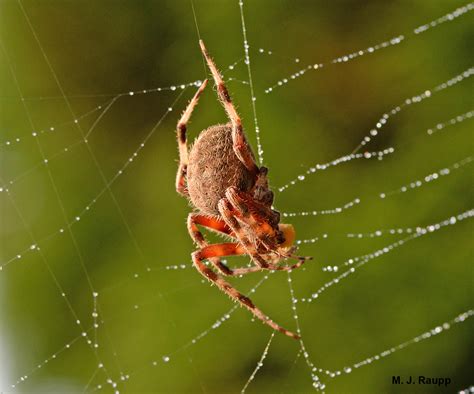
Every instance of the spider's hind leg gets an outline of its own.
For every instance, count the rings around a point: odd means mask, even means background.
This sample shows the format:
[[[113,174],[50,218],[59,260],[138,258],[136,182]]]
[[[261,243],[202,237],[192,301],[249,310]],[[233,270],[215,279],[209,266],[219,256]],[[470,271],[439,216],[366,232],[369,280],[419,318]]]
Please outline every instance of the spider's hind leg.
[[[275,330],[295,339],[300,339],[300,337],[294,333],[280,326],[263,313],[259,308],[254,305],[250,298],[246,297],[220,276],[209,268],[203,263],[203,259],[208,259],[214,257],[220,257],[232,255],[247,254],[246,250],[240,245],[236,243],[223,243],[221,244],[215,244],[207,246],[197,251],[192,254],[193,263],[196,268],[202,275],[215,284],[222,291],[234,300],[238,302],[245,307],[257,318]]]

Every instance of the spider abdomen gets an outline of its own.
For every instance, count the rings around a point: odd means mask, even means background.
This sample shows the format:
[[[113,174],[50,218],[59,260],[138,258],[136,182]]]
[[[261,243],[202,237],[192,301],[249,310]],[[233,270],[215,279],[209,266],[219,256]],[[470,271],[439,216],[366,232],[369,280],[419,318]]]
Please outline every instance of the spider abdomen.
[[[202,131],[189,152],[189,162],[187,170],[187,185],[189,196],[193,205],[203,213],[211,215],[220,215],[217,207],[219,200],[224,197],[228,187],[233,186],[243,191],[248,191],[253,187],[255,180],[252,175],[234,153],[232,139],[232,129],[230,124],[224,125],[214,125],[203,131]]]

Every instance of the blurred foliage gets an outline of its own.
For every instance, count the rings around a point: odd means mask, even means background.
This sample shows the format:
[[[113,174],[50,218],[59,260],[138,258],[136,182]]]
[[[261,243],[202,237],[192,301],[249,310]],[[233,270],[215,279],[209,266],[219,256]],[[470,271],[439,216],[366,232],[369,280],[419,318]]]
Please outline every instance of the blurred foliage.
[[[93,300],[84,267],[99,296],[98,355],[122,392],[207,393],[238,393],[256,365],[271,333],[268,327],[251,320],[248,312],[239,308],[221,327],[189,347],[182,348],[234,306],[227,297],[210,285],[192,268],[170,272],[163,266],[189,263],[194,248],[184,225],[190,207],[174,190],[177,153],[174,129],[178,117],[195,90],[188,87],[176,102],[180,89],[119,98],[88,136],[88,147],[81,142],[49,161],[45,169],[40,151],[49,158],[82,138],[80,129],[67,122],[108,101],[114,94],[186,83],[205,78],[191,2],[187,1],[21,1],[72,108],[72,115],[16,0],[0,2],[1,24],[1,140],[21,138],[21,143],[1,148],[1,182],[13,179],[30,170],[10,187],[11,195],[35,239],[43,239],[75,218],[101,190],[142,143],[159,119],[172,107],[132,163],[70,231],[40,243],[41,251],[27,252],[0,272],[0,334],[9,354],[0,368],[11,380],[28,372],[82,333],[61,292],[86,328],[92,325]],[[269,167],[272,185],[281,186],[316,163],[324,163],[352,151],[385,111],[465,70],[472,64],[473,19],[470,14],[418,36],[409,35],[413,28],[441,16],[464,4],[458,1],[385,2],[260,0],[244,3],[265,165]],[[392,190],[472,154],[472,120],[428,137],[425,129],[472,109],[472,83],[471,79],[406,109],[391,120],[369,150],[395,147],[395,154],[382,161],[359,160],[311,176],[276,197],[276,208],[286,212],[331,209],[359,197],[363,203],[339,215],[293,218],[300,239],[329,233],[329,239],[301,247],[300,254],[315,256],[315,260],[291,276],[297,297],[306,297],[334,276],[320,269],[372,251],[396,240],[396,236],[357,240],[344,237],[347,232],[369,232],[378,229],[425,226],[469,209],[472,205],[471,170],[469,166],[420,189],[381,200],[378,193]],[[310,305],[297,304],[302,332],[311,359],[319,368],[340,369],[416,336],[472,306],[472,223],[466,221],[407,244],[368,264]],[[391,375],[450,377],[453,383],[447,388],[414,386],[411,392],[452,392],[472,384],[472,322],[468,322],[388,358],[333,380],[325,379],[330,393],[396,393],[404,391],[391,384]],[[103,383],[105,393],[112,390],[102,370],[95,374],[99,361],[81,338],[32,376],[14,392],[81,392]],[[200,34],[227,77],[249,80],[242,61],[231,71],[225,68],[244,56],[238,1],[193,1]],[[249,387],[248,393],[312,392],[310,374],[296,342],[277,333],[261,371]],[[286,273],[271,275],[252,298],[267,314],[286,327],[294,328]],[[6,261],[33,243],[7,194],[1,193],[1,261]],[[310,63],[327,61],[402,34],[408,38],[401,44],[352,61],[312,71],[267,95],[263,90]],[[206,126],[227,120],[213,90],[208,88],[195,112],[188,132],[191,140]],[[256,148],[249,86],[232,80],[228,86],[243,119],[249,139]],[[262,276],[258,274],[232,281],[247,292]],[[79,121],[83,134],[92,127],[98,112]],[[55,126],[55,131],[39,135],[39,147],[31,132]],[[5,52],[25,98],[22,103]],[[273,51],[273,55],[259,54],[260,47]],[[131,377],[120,382],[120,372]]]

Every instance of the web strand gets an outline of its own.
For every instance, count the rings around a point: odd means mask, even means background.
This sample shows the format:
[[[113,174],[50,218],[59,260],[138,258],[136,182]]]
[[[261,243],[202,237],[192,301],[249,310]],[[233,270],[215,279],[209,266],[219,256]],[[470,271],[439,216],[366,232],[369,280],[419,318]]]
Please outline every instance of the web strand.
[[[267,344],[264,349],[262,354],[255,368],[241,391],[242,394],[245,393],[245,392],[247,388],[254,379],[256,375],[263,365],[263,362],[267,356],[270,346],[274,337],[275,331],[273,331]]]
[[[250,89],[251,98],[254,121],[255,131],[257,143],[257,152],[259,160],[260,165],[264,164],[263,163],[263,150],[261,142],[260,131],[258,123],[256,107],[256,99],[254,91],[250,61],[249,48],[249,43],[247,37],[247,30],[245,22],[243,7],[244,5],[243,0],[239,0],[239,6],[241,21],[242,31],[244,42],[245,63],[247,66],[247,70]]]
[[[378,249],[373,252],[360,256],[351,258],[338,265],[331,266],[331,271],[337,271],[343,267],[352,267],[340,274],[334,279],[326,283],[316,291],[312,293],[310,297],[305,298],[301,298],[301,301],[311,303],[320,297],[320,295],[328,289],[338,284],[344,279],[348,277],[370,261],[380,257],[409,242],[418,238],[440,230],[445,227],[455,225],[464,220],[469,219],[474,216],[474,209],[472,209],[452,216],[440,222],[423,227],[418,227],[415,233],[393,243],[389,244],[382,248]],[[325,270],[329,270],[327,266]]]
[[[414,28],[410,34],[399,34],[390,39],[371,46],[333,59],[327,62],[310,64],[290,75],[281,79],[271,86],[265,89],[265,93],[272,93],[276,88],[281,87],[287,84],[291,81],[303,76],[310,71],[320,70],[329,65],[344,63],[351,61],[365,55],[372,54],[376,51],[398,45],[408,38],[412,38],[417,35],[424,33],[429,30],[435,28],[444,23],[451,22],[474,9],[474,3],[469,3],[464,6],[460,7],[449,13],[443,16],[418,27]],[[265,50],[261,50],[262,54]]]
[[[361,142],[350,154],[342,156],[332,161],[322,164],[317,164],[309,168],[305,173],[301,174],[286,184],[278,188],[278,192],[282,192],[302,181],[306,180],[308,176],[320,171],[325,170],[331,167],[357,159],[367,158],[366,159],[376,158],[380,160],[386,155],[394,152],[396,150],[392,147],[388,148],[382,151],[358,153],[360,149],[370,142],[373,138],[379,134],[381,129],[386,125],[389,118],[397,114],[408,106],[418,103],[432,96],[433,94],[449,88],[469,77],[474,73],[474,68],[470,68],[460,74],[438,85],[430,90],[426,90],[422,93],[406,99],[399,105],[384,113],[375,126],[369,133],[369,135],[365,136]],[[471,112],[468,112],[458,123],[465,119],[469,119]]]

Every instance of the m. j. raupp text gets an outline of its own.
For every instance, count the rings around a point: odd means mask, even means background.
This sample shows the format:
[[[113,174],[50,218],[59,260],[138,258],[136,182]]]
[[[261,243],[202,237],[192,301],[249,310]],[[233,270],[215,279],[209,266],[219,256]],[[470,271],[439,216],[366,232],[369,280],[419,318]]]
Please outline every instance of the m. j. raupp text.
[[[421,375],[417,377],[410,376],[403,380],[401,376],[392,376],[392,385],[409,384],[429,385],[438,386],[447,386],[451,383],[451,379],[446,377],[429,377]]]

